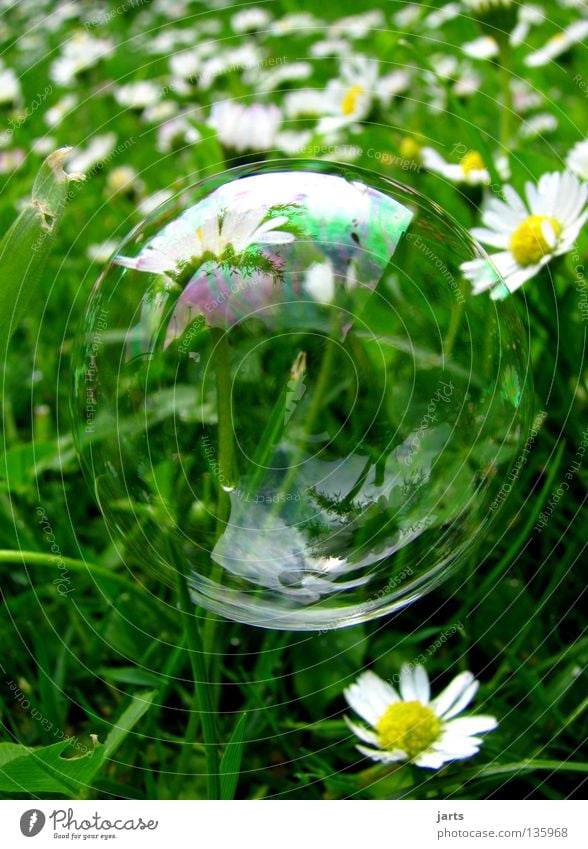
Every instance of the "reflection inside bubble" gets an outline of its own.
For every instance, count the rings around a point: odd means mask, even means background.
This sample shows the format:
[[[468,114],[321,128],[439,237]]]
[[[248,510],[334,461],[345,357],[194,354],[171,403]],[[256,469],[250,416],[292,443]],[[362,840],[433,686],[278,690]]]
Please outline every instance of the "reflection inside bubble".
[[[485,527],[501,464],[514,455],[528,427],[529,407],[523,336],[509,305],[470,296],[458,270],[461,262],[478,254],[475,244],[433,204],[412,192],[357,170],[303,164],[299,168],[268,166],[230,173],[204,184],[148,221],[122,246],[94,291],[76,356],[77,443],[106,519],[132,559],[148,563],[166,579],[166,538],[188,564],[194,601],[233,619],[271,627],[320,628],[371,618],[415,599],[454,567]],[[89,434],[84,400],[90,357],[95,371],[95,409]],[[107,329],[96,346],[96,315],[108,313]]]

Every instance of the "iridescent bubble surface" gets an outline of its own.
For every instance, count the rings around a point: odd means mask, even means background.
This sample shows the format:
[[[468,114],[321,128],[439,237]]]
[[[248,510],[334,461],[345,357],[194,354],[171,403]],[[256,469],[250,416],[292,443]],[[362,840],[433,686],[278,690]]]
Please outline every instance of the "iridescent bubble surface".
[[[398,609],[423,594],[459,566],[498,512],[501,488],[529,429],[531,399],[525,338],[511,302],[472,296],[458,266],[483,252],[434,202],[407,188],[359,169],[305,161],[248,166],[208,179],[162,207],[127,238],[94,287],[76,347],[73,404],[78,451],[105,518],[130,568],[155,570],[162,581],[170,581],[177,561],[187,570],[194,603],[238,621],[274,628],[317,629],[347,625]]]

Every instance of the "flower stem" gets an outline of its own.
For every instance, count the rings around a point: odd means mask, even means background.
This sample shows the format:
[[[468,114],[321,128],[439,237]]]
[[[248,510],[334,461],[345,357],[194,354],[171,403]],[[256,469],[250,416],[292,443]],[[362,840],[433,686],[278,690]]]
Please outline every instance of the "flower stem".
[[[513,112],[512,95],[510,84],[511,80],[510,66],[511,60],[511,55],[510,46],[507,38],[501,40],[499,61],[500,65],[501,102],[500,123],[500,142],[503,149],[504,153],[508,153],[512,134],[512,116]]]
[[[219,486],[217,521],[217,534],[226,523],[230,510],[230,501],[227,489],[233,485],[233,430],[231,404],[231,389],[230,350],[228,340],[228,334],[219,328],[211,328],[211,336],[213,341],[216,378],[218,420],[218,450]]]
[[[227,489],[233,485],[233,428],[231,402],[231,385],[230,352],[228,333],[220,328],[211,327],[211,333],[216,379],[218,430],[217,448],[218,454],[218,472],[219,486],[218,490],[216,534],[217,538],[222,534],[230,514],[230,497]],[[217,626],[219,618],[216,614],[208,612],[204,616],[202,635],[202,642],[205,654],[209,659],[209,675],[211,683],[217,684],[220,677],[218,659],[215,647]],[[215,583],[222,583],[222,568],[217,564],[213,564],[210,578]]]
[[[175,565],[178,597],[186,643],[190,658],[194,688],[194,707],[198,709],[201,721],[207,769],[208,799],[220,799],[219,765],[215,716],[213,710],[210,689],[208,684],[205,657],[194,611],[195,607],[191,600],[182,562],[178,555],[170,541],[171,556]],[[195,722],[190,722],[190,726],[195,732]]]

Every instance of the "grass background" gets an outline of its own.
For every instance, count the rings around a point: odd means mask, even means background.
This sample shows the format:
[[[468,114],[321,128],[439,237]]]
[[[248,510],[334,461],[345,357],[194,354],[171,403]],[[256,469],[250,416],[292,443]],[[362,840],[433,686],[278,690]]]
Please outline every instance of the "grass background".
[[[586,738],[585,668],[588,646],[583,616],[585,520],[581,515],[586,489],[586,320],[576,267],[587,258],[585,233],[577,244],[578,260],[567,258],[516,296],[535,362],[535,407],[543,422],[498,524],[466,567],[435,592],[395,616],[350,629],[320,634],[269,632],[228,623],[219,629],[210,664],[223,685],[213,688],[221,747],[234,767],[243,741],[238,798],[561,798],[580,795],[588,768],[581,748]],[[139,219],[136,196],[109,196],[106,175],[116,165],[133,164],[148,192],[185,185],[236,162],[201,124],[202,142],[163,156],[156,148],[156,129],[117,105],[107,84],[142,79],[169,82],[168,57],[149,54],[149,42],[167,26],[197,29],[203,20],[221,18],[221,38],[238,45],[229,23],[236,6],[217,11],[188,2],[171,22],[154,3],[118,12],[114,2],[107,22],[88,30],[117,40],[115,54],[75,82],[80,104],[53,133],[58,144],[85,144],[93,134],[114,130],[122,150],[93,173],[70,202],[40,289],[11,345],[3,379],[0,478],[0,569],[3,607],[0,622],[0,720],[4,742],[46,748],[40,776],[25,751],[1,751],[2,797],[202,798],[207,794],[203,744],[186,742],[198,736],[198,714],[191,710],[190,668],[172,591],[136,563],[128,574],[106,530],[73,452],[68,404],[71,342],[98,269],[86,255],[88,245],[122,237]],[[355,43],[355,50],[378,57],[386,70],[410,66],[415,76],[408,92],[343,140],[363,148],[357,163],[397,178],[434,198],[466,227],[479,222],[480,193],[463,190],[421,170],[403,170],[368,153],[371,149],[395,156],[405,134],[420,134],[447,156],[455,145],[496,150],[501,78],[491,62],[475,65],[484,82],[476,94],[461,103],[449,95],[446,109],[432,113],[423,69],[435,65],[438,52],[459,56],[459,45],[481,34],[477,23],[465,14],[435,32],[418,25],[409,33],[391,22],[402,3],[359,3],[353,11],[382,8],[388,24]],[[362,759],[343,720],[343,689],[366,666],[388,679],[420,657],[437,691],[462,669],[471,669],[483,683],[475,704],[480,712],[495,714],[500,724],[475,759],[437,771],[388,770]],[[575,11],[549,3],[548,20],[513,57],[509,75],[527,79],[560,123],[555,133],[525,141],[516,132],[525,119],[513,115],[511,170],[514,187],[562,166],[566,153],[580,137],[587,99],[581,86],[587,51],[582,45],[546,68],[526,69],[522,56],[576,17]],[[80,2],[78,16],[50,30],[51,4],[19,3],[1,17],[2,57],[20,76],[24,105],[32,104],[49,83],[49,68],[64,43],[95,7]],[[13,133],[9,143],[27,153],[19,170],[2,176],[1,230],[14,219],[17,202],[28,194],[42,157],[30,151],[32,141],[48,132],[42,114],[64,94],[54,83],[51,92]],[[201,105],[206,116],[212,100],[227,96],[255,99],[236,70],[220,78],[213,91],[180,98],[185,106]],[[305,58],[317,34],[263,39],[268,55],[288,61]],[[281,1],[264,4],[274,16],[304,8],[332,21],[348,12],[342,0],[322,6]],[[334,59],[314,60],[312,84],[322,88],[338,69]],[[90,734],[109,741],[89,769],[82,747],[94,748]],[[59,593],[60,561],[69,569],[68,594]],[[558,496],[559,487],[573,467],[569,489]],[[536,526],[541,512],[549,516],[543,529]],[[128,731],[113,738],[113,725]],[[265,98],[280,103],[279,91]],[[80,763],[55,760],[61,754]]]

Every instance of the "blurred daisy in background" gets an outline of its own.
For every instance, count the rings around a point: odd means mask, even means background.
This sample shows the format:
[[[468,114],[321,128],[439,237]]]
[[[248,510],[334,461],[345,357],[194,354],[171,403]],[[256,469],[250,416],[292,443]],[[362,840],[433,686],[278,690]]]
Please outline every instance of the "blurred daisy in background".
[[[115,147],[117,141],[117,137],[115,133],[111,133],[101,134],[93,137],[85,148],[75,148],[68,159],[67,164],[67,173],[77,172],[86,173],[104,161],[112,152]]]
[[[231,19],[231,27],[234,32],[240,34],[266,29],[271,21],[271,17],[265,8],[250,6],[234,14]]]
[[[146,108],[154,105],[160,100],[162,92],[161,86],[151,81],[143,80],[135,82],[116,88],[114,92],[114,96],[118,104],[133,110],[141,111]]]
[[[461,183],[469,185],[487,185],[490,181],[490,175],[479,152],[471,150],[466,153],[458,163],[452,163],[447,161],[433,148],[427,146],[422,148],[421,157],[422,164],[430,171],[437,173],[454,183]]]
[[[320,121],[317,129],[319,133],[330,132],[364,120],[370,113],[378,85],[379,65],[378,60],[369,58],[364,55],[359,54],[343,59],[340,65],[340,72],[339,77],[329,82],[325,93],[328,115]]]
[[[197,128],[192,125],[190,118],[181,114],[172,117],[161,124],[157,129],[157,150],[162,153],[167,153],[194,144],[200,140],[201,135]]]
[[[469,42],[464,43],[461,48],[466,55],[472,58],[483,60],[491,59],[497,56],[500,51],[498,43],[493,37],[484,35]]]
[[[400,696],[395,688],[371,671],[363,673],[344,693],[347,703],[371,728],[353,722],[345,717],[349,729],[366,745],[358,745],[357,749],[372,760],[389,764],[406,760],[420,767],[436,769],[451,761],[470,757],[478,753],[482,740],[478,735],[495,729],[498,723],[494,717],[482,715],[456,718],[470,704],[480,685],[471,672],[462,672],[435,698],[431,700],[429,678],[423,666],[403,664],[399,684]]]
[[[576,21],[560,32],[554,35],[539,49],[528,55],[524,60],[526,65],[530,67],[537,67],[545,65],[566,52],[577,43],[583,41],[588,35],[588,19]]]
[[[558,125],[557,119],[551,112],[541,112],[523,121],[519,129],[519,135],[524,139],[542,135],[553,132],[557,129]]]
[[[275,145],[275,140],[282,121],[282,112],[276,104],[265,105],[257,103],[246,105],[227,100],[213,104],[208,125],[215,129],[218,139],[224,147],[240,152],[248,150],[257,151],[271,150]]]
[[[467,279],[472,282],[474,295],[490,289],[491,299],[501,299],[513,292],[538,273],[552,258],[564,254],[570,250],[588,216],[586,207],[588,186],[580,182],[574,174],[568,172],[543,174],[536,186],[530,182],[525,185],[527,204],[510,185],[504,186],[504,201],[496,197],[491,198],[482,214],[483,227],[471,229],[471,234],[484,245],[499,249],[497,253],[490,254],[492,264],[481,258],[463,263],[460,267]],[[496,269],[504,280],[504,285],[496,274]]]
[[[10,68],[3,67],[2,61],[0,58],[0,106],[15,104],[20,99],[21,93],[20,83],[14,71]]]
[[[45,112],[44,119],[48,126],[52,128],[58,127],[66,116],[70,114],[78,104],[78,96],[72,93],[63,96],[56,104]]]
[[[522,3],[518,10],[518,18],[517,23],[511,34],[509,39],[512,46],[519,46],[524,42],[528,35],[531,28],[540,24],[545,20],[545,12],[541,7],[528,3]]]
[[[76,33],[64,44],[61,54],[52,64],[50,70],[50,77],[56,84],[66,86],[73,85],[80,74],[97,65],[101,60],[110,55],[114,48],[112,40],[95,38],[86,31],[81,31]]]
[[[566,165],[572,172],[584,180],[588,180],[588,139],[576,143],[570,151],[566,159]]]

